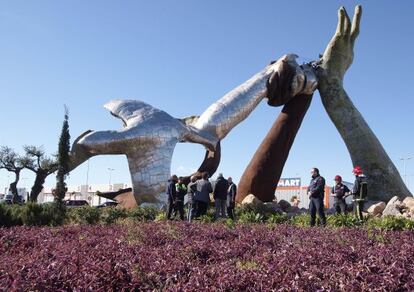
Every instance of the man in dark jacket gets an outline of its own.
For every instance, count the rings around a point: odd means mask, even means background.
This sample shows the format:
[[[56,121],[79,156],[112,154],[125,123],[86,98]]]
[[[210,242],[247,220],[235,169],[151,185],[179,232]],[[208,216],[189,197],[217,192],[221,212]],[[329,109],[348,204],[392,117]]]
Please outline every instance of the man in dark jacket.
[[[334,198],[334,207],[337,215],[338,214],[347,214],[345,198],[349,195],[350,191],[348,187],[342,183],[342,178],[340,175],[336,175],[334,180],[335,184],[332,188],[331,193]]]
[[[170,220],[171,220],[171,216],[174,209],[174,202],[176,195],[176,183],[178,182],[178,178],[176,175],[172,175],[170,179],[168,181],[166,192],[168,197],[167,214],[167,219]]]
[[[196,184],[197,188],[195,196],[196,212],[196,217],[206,215],[208,207],[210,200],[210,193],[214,191],[213,190],[211,184],[209,180],[209,175],[206,171],[202,175],[202,179],[197,181]]]
[[[227,203],[227,214],[230,219],[234,220],[234,216],[235,200],[237,192],[237,187],[233,182],[231,177],[230,177],[226,180],[228,181],[227,198],[226,205]]]
[[[321,225],[324,226],[326,225],[326,220],[324,208],[324,204],[323,199],[324,201],[325,180],[321,175],[320,177],[319,171],[316,167],[311,170],[312,179],[308,188],[308,193],[310,200],[309,210],[311,218],[310,223],[311,226],[314,226],[316,221],[316,213],[318,213],[319,220]]]
[[[362,212],[364,207],[364,203],[368,194],[367,180],[360,166],[356,166],[353,171],[353,174],[356,176],[352,192],[353,196],[354,206],[354,214],[361,220],[363,220],[363,216]]]
[[[225,218],[226,216],[226,204],[227,196],[228,184],[227,180],[222,176],[224,175],[220,173],[217,178],[214,188],[213,193],[214,193],[215,209],[215,219],[221,218]]]

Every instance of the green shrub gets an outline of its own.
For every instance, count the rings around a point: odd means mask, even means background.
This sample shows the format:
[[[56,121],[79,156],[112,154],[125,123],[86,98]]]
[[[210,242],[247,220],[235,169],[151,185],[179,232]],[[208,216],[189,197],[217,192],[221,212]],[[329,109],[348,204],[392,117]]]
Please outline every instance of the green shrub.
[[[21,207],[21,212],[20,214],[22,222],[24,225],[33,226],[39,226],[44,225],[48,223],[43,216],[43,206],[36,203],[30,202]]]
[[[166,213],[164,212],[159,212],[156,216],[155,220],[153,221],[166,221],[167,219]]]
[[[283,214],[273,214],[269,216],[266,221],[269,223],[276,224],[283,224],[289,222],[289,217]]]
[[[95,207],[87,206],[83,206],[81,207],[77,207],[68,209],[67,211],[68,217],[71,223],[78,224],[95,224],[99,223],[101,214],[100,209],[99,209]]]
[[[263,214],[250,211],[251,212],[244,212],[239,215],[238,220],[241,223],[260,223],[265,221],[265,218]]]
[[[66,217],[66,206],[61,204],[56,203],[52,203],[50,204],[46,204],[42,205],[43,209],[42,208],[42,213],[41,215],[43,219],[43,225],[54,226],[58,226],[64,224],[67,218]]]
[[[23,224],[21,218],[20,214],[21,212],[21,206],[17,205],[12,205],[0,204],[0,226],[3,227],[8,227],[21,225]]]
[[[361,226],[363,223],[356,216],[348,215],[330,215],[328,216],[327,217],[327,225],[333,227],[354,227]]]
[[[106,207],[102,212],[101,218],[104,224],[111,224],[116,223],[119,219],[123,219],[127,217],[127,213],[126,210],[114,207]]]
[[[157,216],[161,211],[155,207],[147,206],[149,207],[137,207],[128,211],[128,217],[132,217],[135,221],[142,222],[154,221],[155,220]]]
[[[414,228],[414,221],[401,217],[389,216],[385,216],[385,217],[369,219],[366,224],[368,228],[374,228],[382,230],[390,231],[407,230],[413,230]]]
[[[290,219],[290,223],[296,226],[305,227],[311,226],[310,225],[310,215],[308,214],[300,214]]]
[[[265,216],[266,212],[266,207],[265,209],[264,205],[260,206],[253,206],[252,204],[248,204],[246,205],[242,205],[238,207],[236,207],[235,212],[236,216],[239,217],[243,215],[241,214],[250,213],[260,214],[264,216]]]
[[[210,223],[214,221],[214,216],[210,214],[206,213],[208,214],[203,215],[198,218],[199,221],[203,223]]]

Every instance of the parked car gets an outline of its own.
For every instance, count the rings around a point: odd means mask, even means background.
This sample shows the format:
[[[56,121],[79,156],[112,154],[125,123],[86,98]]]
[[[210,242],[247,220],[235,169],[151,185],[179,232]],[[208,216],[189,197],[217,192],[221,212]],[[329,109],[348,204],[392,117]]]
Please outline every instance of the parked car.
[[[119,205],[117,204],[119,203],[112,201],[107,201],[97,206],[97,208],[111,207]]]
[[[13,195],[12,195],[9,194],[4,196],[4,199],[1,200],[0,203],[7,204],[12,204],[13,202]],[[17,204],[21,204],[20,205],[24,203],[24,199],[20,196],[16,197],[18,198],[17,200]]]
[[[68,200],[64,202],[66,203],[65,204],[67,208],[71,208],[85,206],[89,206],[88,202],[85,200]]]

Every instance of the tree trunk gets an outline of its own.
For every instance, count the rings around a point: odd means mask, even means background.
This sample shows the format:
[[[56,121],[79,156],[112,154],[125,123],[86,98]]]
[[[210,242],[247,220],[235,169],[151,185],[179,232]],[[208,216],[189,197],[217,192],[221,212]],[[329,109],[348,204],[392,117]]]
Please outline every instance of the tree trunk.
[[[19,196],[17,188],[17,184],[20,178],[20,170],[16,170],[18,171],[15,171],[15,181],[10,184],[10,191],[11,191],[13,196],[12,199],[13,204],[18,203],[19,201]]]
[[[39,195],[43,188],[44,183],[47,176],[47,172],[39,170],[37,171],[35,181],[33,187],[31,188],[30,199],[31,202],[37,202],[38,195]]]

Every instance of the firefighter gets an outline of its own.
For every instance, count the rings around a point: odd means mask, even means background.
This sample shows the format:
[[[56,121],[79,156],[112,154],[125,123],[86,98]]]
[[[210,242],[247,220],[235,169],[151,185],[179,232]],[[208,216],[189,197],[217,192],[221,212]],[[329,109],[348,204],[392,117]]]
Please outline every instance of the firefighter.
[[[353,196],[354,208],[354,213],[361,221],[363,220],[363,216],[362,212],[364,207],[364,203],[366,199],[368,191],[367,182],[366,176],[364,175],[361,167],[360,166],[356,166],[353,170],[353,174],[355,175],[355,181],[352,192]]]

